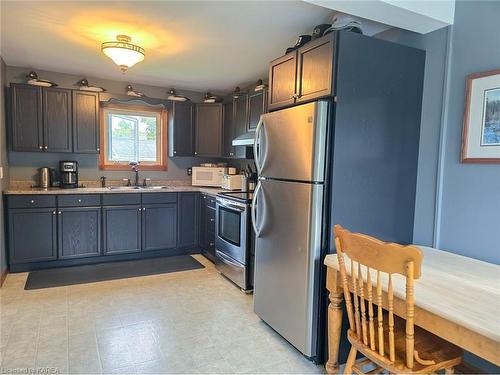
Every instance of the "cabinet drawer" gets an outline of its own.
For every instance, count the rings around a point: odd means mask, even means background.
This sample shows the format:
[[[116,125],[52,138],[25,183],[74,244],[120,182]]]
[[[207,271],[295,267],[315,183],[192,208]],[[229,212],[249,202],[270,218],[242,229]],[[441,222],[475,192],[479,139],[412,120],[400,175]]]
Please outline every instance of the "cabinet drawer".
[[[52,195],[17,195],[15,196],[8,196],[7,201],[7,206],[10,208],[33,208],[56,207],[56,196]]]
[[[216,202],[216,198],[213,196],[203,193],[202,196],[203,203],[207,205],[208,207],[215,208]]]
[[[140,205],[141,201],[141,194],[139,193],[111,193],[109,194],[103,194],[102,201],[104,206],[121,205]]]
[[[208,209],[207,212],[207,227],[208,231],[213,232],[215,232],[215,210],[213,209]]]
[[[58,207],[76,207],[80,206],[84,207],[89,206],[99,206],[101,203],[101,197],[99,194],[89,195],[77,194],[79,195],[58,195]]]
[[[146,193],[142,194],[142,203],[145,204],[159,204],[176,203],[177,201],[177,193]]]

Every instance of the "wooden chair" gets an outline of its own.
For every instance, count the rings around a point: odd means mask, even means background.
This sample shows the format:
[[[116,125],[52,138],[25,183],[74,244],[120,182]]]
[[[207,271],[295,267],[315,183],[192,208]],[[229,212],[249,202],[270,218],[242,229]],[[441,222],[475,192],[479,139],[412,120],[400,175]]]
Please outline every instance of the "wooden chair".
[[[375,368],[367,373],[378,373],[385,370],[391,373],[433,373],[442,369],[447,373],[453,373],[454,367],[462,362],[463,350],[414,325],[414,280],[419,279],[423,255],[416,246],[404,246],[393,243],[386,243],[366,235],[350,232],[339,225],[335,225],[335,239],[341,280],[343,287],[349,323],[348,338],[351,348],[345,367],[344,374],[358,373],[362,375],[362,368],[372,363]],[[396,273],[406,277],[406,320],[393,314],[394,299],[393,280]],[[387,293],[382,289],[383,279],[387,279]],[[356,361],[356,356],[358,351],[364,355],[364,359]],[[350,262],[350,272],[346,269]]]

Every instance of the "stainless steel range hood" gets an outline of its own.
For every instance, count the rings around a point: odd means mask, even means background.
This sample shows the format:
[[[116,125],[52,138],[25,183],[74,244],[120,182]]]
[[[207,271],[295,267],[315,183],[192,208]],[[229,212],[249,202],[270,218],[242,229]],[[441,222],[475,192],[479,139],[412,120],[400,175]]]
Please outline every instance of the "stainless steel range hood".
[[[241,135],[236,138],[232,140],[232,145],[235,146],[253,146],[254,143],[255,131],[251,131]]]

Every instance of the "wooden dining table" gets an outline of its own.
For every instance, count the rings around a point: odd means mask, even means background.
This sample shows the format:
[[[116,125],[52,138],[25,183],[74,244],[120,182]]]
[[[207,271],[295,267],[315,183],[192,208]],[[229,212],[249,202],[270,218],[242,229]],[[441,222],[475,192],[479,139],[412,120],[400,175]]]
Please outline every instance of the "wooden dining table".
[[[415,281],[415,324],[428,331],[500,367],[500,266],[471,258],[424,246],[418,246],[424,254],[420,279]],[[336,254],[326,255],[324,263],[327,267],[327,288],[329,292],[328,325],[328,334],[329,356],[326,366],[327,373],[337,373],[339,366],[338,358],[340,341],[347,338],[342,338],[343,293]],[[404,319],[406,313],[404,278],[395,274],[394,285],[394,313]]]

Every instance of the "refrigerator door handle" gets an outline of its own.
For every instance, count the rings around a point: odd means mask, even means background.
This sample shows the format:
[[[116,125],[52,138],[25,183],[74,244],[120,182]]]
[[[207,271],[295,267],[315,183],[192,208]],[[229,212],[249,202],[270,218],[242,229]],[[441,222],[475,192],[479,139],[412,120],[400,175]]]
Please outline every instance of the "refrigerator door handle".
[[[251,215],[252,223],[256,238],[258,238],[259,237],[262,230],[263,225],[261,225],[260,228],[258,224],[257,226],[257,218],[256,211],[257,201],[259,194],[262,190],[262,185],[260,181],[259,181],[256,187],[253,198],[251,210]],[[263,215],[265,218],[265,203],[263,199],[261,206],[263,210]]]
[[[261,170],[260,157],[262,152],[262,148],[260,144],[260,134],[261,130],[263,127],[263,120],[262,116],[261,116],[255,131],[254,146],[255,165],[256,167],[257,173],[260,174]]]

